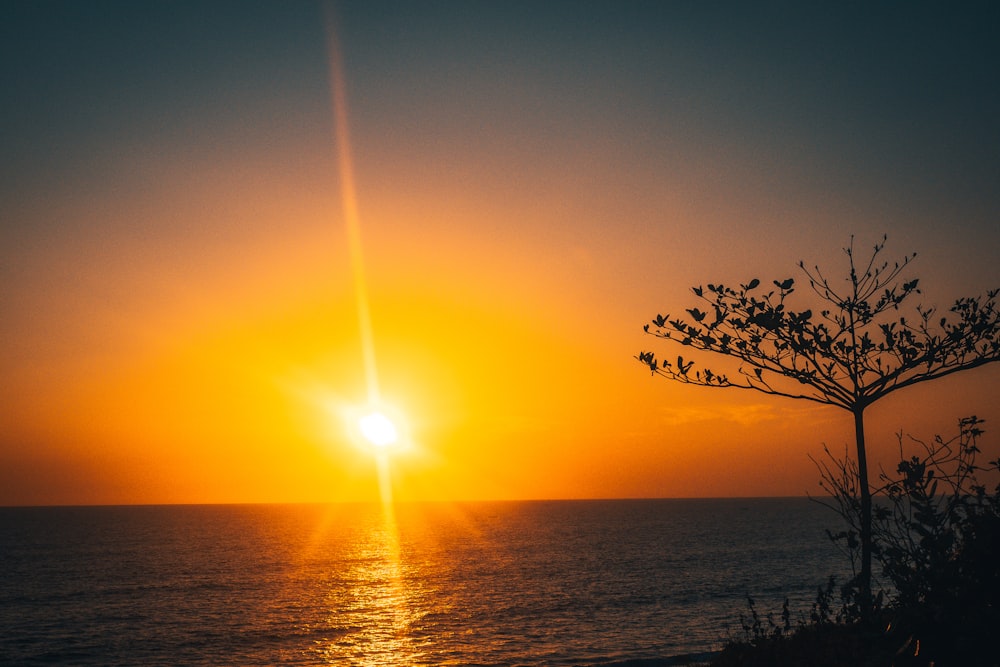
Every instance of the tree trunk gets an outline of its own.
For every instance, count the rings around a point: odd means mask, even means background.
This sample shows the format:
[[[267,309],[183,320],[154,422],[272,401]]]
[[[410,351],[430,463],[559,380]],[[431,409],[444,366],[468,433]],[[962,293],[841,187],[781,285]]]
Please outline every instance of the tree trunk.
[[[868,479],[863,413],[864,407],[854,409],[855,430],[857,450],[858,474],[858,480],[860,499],[860,518],[861,568],[857,580],[862,620],[867,621],[871,619],[872,605],[872,504],[871,492]]]

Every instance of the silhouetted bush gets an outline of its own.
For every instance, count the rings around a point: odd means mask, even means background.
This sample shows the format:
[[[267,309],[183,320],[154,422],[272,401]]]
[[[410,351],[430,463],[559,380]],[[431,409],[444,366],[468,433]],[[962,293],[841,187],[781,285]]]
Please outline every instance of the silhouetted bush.
[[[931,444],[910,438],[922,451],[899,462],[895,477],[881,476],[889,506],[878,515],[876,557],[893,592],[892,621],[920,643],[920,653],[939,665],[1000,665],[995,634],[1000,628],[1000,483],[990,492],[977,480],[977,472],[1000,470],[1000,458],[981,468],[976,463],[982,421],[973,416],[960,421],[960,435],[947,441],[937,436]]]
[[[749,598],[749,616],[742,618],[744,640],[731,642],[711,664],[717,667],[769,665],[936,667],[1000,667],[1000,654],[996,635],[1000,627],[1000,482],[990,491],[978,481],[977,472],[1000,472],[1000,458],[980,467],[976,462],[983,421],[971,416],[959,422],[959,435],[947,441],[939,436],[929,443],[909,437],[920,453],[907,457],[903,455],[904,438],[899,436],[901,460],[893,475],[883,472],[873,530],[874,555],[884,578],[872,615],[862,614],[863,595],[853,580],[839,587],[833,577],[819,590],[809,619],[792,628],[786,601],[779,624],[770,613],[763,620]],[[819,467],[832,502],[824,503],[836,510],[845,520],[849,529],[828,535],[844,548],[855,568],[858,555],[856,529],[859,508],[850,460],[831,457]]]

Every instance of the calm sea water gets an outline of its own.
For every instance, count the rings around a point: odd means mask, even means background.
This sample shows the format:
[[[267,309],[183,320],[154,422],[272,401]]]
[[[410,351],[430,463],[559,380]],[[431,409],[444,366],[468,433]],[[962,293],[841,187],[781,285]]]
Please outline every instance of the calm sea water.
[[[299,505],[0,508],[0,664],[141,665],[541,665],[670,664],[670,656],[711,652],[738,633],[747,593],[758,599],[758,608],[777,610],[786,595],[803,615],[827,575],[842,570],[845,562],[823,535],[823,528],[836,526],[836,515],[805,499],[577,501],[404,505],[387,517],[378,506],[352,505],[320,506]]]

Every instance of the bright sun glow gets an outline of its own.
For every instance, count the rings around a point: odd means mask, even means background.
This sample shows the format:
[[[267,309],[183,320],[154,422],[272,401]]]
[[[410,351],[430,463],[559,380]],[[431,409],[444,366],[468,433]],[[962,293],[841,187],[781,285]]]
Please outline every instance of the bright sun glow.
[[[384,414],[380,412],[372,412],[361,417],[357,423],[363,436],[373,445],[377,447],[386,447],[398,441],[398,432],[396,427],[392,420]]]

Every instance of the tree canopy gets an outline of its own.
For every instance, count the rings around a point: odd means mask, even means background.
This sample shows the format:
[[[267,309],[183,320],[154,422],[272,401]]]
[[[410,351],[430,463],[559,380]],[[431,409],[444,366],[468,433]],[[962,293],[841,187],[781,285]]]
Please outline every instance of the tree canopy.
[[[851,267],[845,287],[834,286],[817,265],[810,269],[799,263],[809,286],[825,308],[792,309],[789,297],[797,291],[795,278],[774,280],[769,290],[756,278],[735,288],[715,283],[691,288],[703,304],[686,310],[688,318],[658,315],[644,328],[649,334],[700,350],[728,357],[738,362],[735,374],[698,366],[693,359],[659,360],[653,352],[641,352],[637,357],[655,373],[678,382],[713,387],[749,389],[769,394],[814,401],[854,411],[902,388],[1000,360],[1000,316],[994,288],[983,297],[959,298],[943,316],[935,308],[917,305],[910,316],[901,315],[901,307],[920,291],[917,279],[899,280],[900,275],[916,254],[891,264],[880,257],[885,245],[884,236],[865,263],[857,267],[853,243],[845,249]]]

